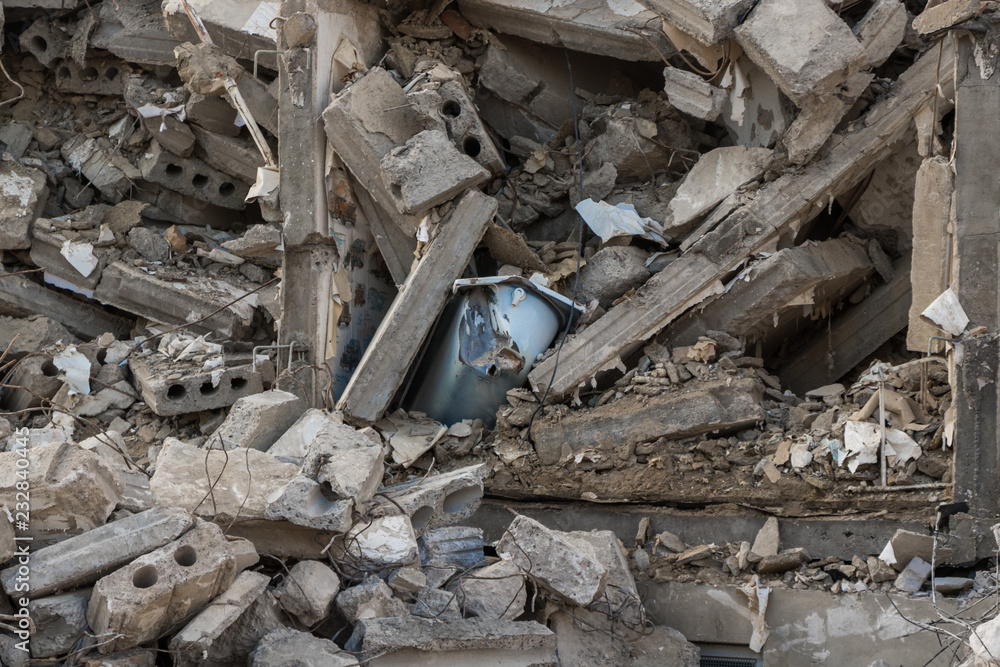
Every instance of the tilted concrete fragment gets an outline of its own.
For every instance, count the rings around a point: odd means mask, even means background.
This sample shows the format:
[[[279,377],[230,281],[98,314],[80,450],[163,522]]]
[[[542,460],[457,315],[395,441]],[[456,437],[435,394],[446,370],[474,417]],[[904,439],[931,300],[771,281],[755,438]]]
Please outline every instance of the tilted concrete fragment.
[[[251,571],[244,571],[237,576],[230,587],[205,607],[181,630],[170,641],[169,648],[176,655],[176,665],[190,666],[201,665],[222,667],[245,661],[265,635],[284,626],[287,622],[272,594],[267,589],[270,577]]]
[[[117,504],[125,487],[115,469],[99,456],[72,443],[63,442],[0,453],[0,494],[12,503],[18,494],[18,483],[27,481],[30,489],[30,517],[28,535],[47,544],[76,535],[103,525]],[[19,472],[27,470],[27,480]]]
[[[862,60],[854,65],[855,70],[863,70],[880,66],[890,57],[903,39],[908,23],[907,12],[903,3],[898,0],[877,0],[870,9],[854,27],[854,32],[861,43],[863,54]]]
[[[108,139],[103,137],[89,138],[83,135],[78,135],[59,147],[65,162],[84,175],[89,182],[99,191],[105,200],[114,203],[120,202],[131,189],[133,182],[141,178],[141,172],[121,155],[117,153]]]
[[[341,649],[332,641],[316,637],[309,633],[287,628],[282,628],[268,633],[259,643],[250,658],[249,664],[253,667],[286,667],[291,664],[301,667],[351,667],[358,664],[355,656]]]
[[[724,433],[746,428],[764,419],[766,414],[760,404],[761,386],[756,380],[742,379],[728,383],[706,383],[690,390],[686,389],[640,400],[623,399],[610,406],[597,408],[588,413],[556,419],[536,420],[531,436],[541,464],[552,465],[576,452],[591,448],[612,448],[623,443],[635,443],[651,441],[661,437],[678,439],[716,431]]]
[[[805,101],[799,114],[782,137],[782,141],[788,153],[788,159],[795,164],[807,164],[831,136],[835,128],[861,95],[868,89],[874,75],[866,72],[859,72],[852,75],[828,93]]]
[[[220,442],[216,445],[227,450],[244,447],[266,452],[271,446],[301,415],[305,410],[308,404],[300,397],[285,391],[273,390],[239,398],[233,404],[223,424],[211,436]]]
[[[930,337],[945,335],[942,331],[923,318],[920,314],[948,287],[953,239],[949,229],[952,213],[954,189],[954,173],[947,159],[939,157],[925,159],[918,170],[914,190],[915,195],[912,220],[913,232],[913,263],[922,269],[910,273],[912,293],[907,332],[907,349],[926,353]]]
[[[386,513],[396,513],[401,506],[412,522],[413,529],[418,535],[426,530],[457,523],[468,519],[478,507],[483,494],[483,479],[488,473],[487,466],[480,464],[382,488],[382,493],[393,502],[380,501]]]
[[[177,192],[226,208],[238,210],[244,208],[248,187],[244,182],[238,181],[196,158],[174,155],[154,141],[140,161],[139,166],[143,178],[163,185]]]
[[[337,538],[331,550],[335,557],[357,566],[345,566],[348,575],[353,576],[352,570],[363,572],[403,566],[413,563],[418,558],[418,549],[415,536],[407,516],[393,516],[376,518],[370,521],[357,523],[346,535]]]
[[[913,21],[912,28],[922,35],[944,30],[978,15],[981,5],[972,0],[948,0],[923,10]]]
[[[314,478],[322,484],[326,484],[336,498],[353,500],[362,503],[370,499],[380,486],[384,472],[384,450],[381,444],[348,425],[330,420],[319,429],[309,446],[309,451],[302,465],[303,473]]]
[[[646,619],[641,598],[620,541],[613,531],[575,531],[561,534],[568,540],[592,548],[598,560],[607,571],[604,591],[587,609],[612,616],[628,627],[643,627]]]
[[[527,588],[523,571],[515,564],[509,561],[501,561],[462,576],[455,584],[448,586],[448,590],[454,593],[462,610],[469,616],[487,619],[513,621],[524,613],[527,597]]]
[[[277,456],[304,459],[308,453],[311,444],[321,430],[329,424],[342,422],[338,415],[334,415],[315,408],[309,408],[289,427],[267,451],[270,455]]]
[[[51,546],[35,551],[31,554],[32,572],[30,597],[38,597],[82,587],[97,581],[100,577],[142,555],[174,540],[193,525],[195,520],[186,511],[176,508],[154,508],[104,525]],[[2,571],[0,580],[9,595],[14,595],[18,568],[13,567]]]
[[[87,627],[86,612],[91,593],[90,588],[33,600],[28,606],[30,614],[35,626],[30,641],[31,654],[33,658],[50,657],[68,653],[84,635]]]
[[[288,613],[296,617],[306,626],[313,626],[327,617],[340,588],[340,581],[337,575],[328,565],[316,560],[305,560],[295,564],[285,576],[282,582],[275,592],[275,596],[283,609]]]
[[[406,605],[400,600],[393,596],[393,592],[385,582],[377,576],[368,576],[359,584],[346,589],[337,595],[336,606],[339,613],[352,625],[361,619],[390,617],[391,616],[408,616],[410,612]]]
[[[87,612],[87,620],[95,634],[109,641],[100,645],[99,650],[104,653],[130,648],[162,636],[194,616],[213,598],[228,589],[239,572],[257,561],[257,555],[250,543],[243,540],[228,542],[220,527],[200,521],[193,529],[176,541],[136,559],[132,563],[96,582]]]
[[[48,196],[45,174],[37,169],[26,167],[11,159],[0,160],[0,250],[24,249],[31,247],[31,228],[36,218],[41,214]]]
[[[567,539],[564,535],[551,530],[540,523],[523,515],[518,514],[496,546],[497,552],[500,557],[515,564],[553,594],[576,605],[585,606],[596,600],[603,591],[606,584],[608,570],[601,563],[598,555],[592,546]]]
[[[703,120],[712,121],[718,117],[728,96],[726,91],[709,83],[697,74],[672,67],[666,67],[664,71],[665,85],[665,91],[670,104],[683,113],[690,115]]]
[[[670,203],[670,209],[673,215],[672,224],[676,226],[682,225],[707,212],[739,187],[761,175],[772,153],[769,149],[734,146],[714,149],[702,156],[692,169],[688,172]]]
[[[436,588],[427,587],[418,591],[415,596],[415,600],[410,607],[410,612],[413,616],[437,620],[457,620],[463,618],[463,613],[459,606],[457,597],[454,593]]]
[[[169,362],[160,355],[154,354],[149,356],[141,357],[137,354],[130,357],[129,364],[144,400],[157,415],[166,416],[195,412],[229,406],[244,397],[260,393],[262,389],[260,373],[254,372],[251,365],[223,367],[221,373],[201,372],[200,366],[187,367]]]
[[[288,482],[284,487],[277,489],[267,498],[266,517],[272,520],[284,520],[299,526],[313,528],[317,530],[343,533],[350,529],[353,519],[354,499],[332,500],[328,499],[319,483],[309,477],[299,475]]]
[[[753,0],[644,0],[641,4],[658,13],[667,21],[704,44],[717,44],[732,37],[733,30],[743,19],[747,10],[753,6]]]

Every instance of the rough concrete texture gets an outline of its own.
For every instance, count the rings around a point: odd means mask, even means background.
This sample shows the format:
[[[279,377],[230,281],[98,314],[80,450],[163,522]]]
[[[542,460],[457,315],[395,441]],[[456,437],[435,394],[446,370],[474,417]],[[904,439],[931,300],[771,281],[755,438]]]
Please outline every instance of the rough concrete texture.
[[[905,568],[913,558],[918,557],[929,563],[933,562],[935,566],[946,565],[952,562],[954,550],[939,543],[935,549],[935,539],[932,535],[921,534],[899,528],[890,539],[894,561],[889,563],[897,572]]]
[[[772,151],[764,148],[749,148],[741,146],[715,148],[703,155],[683,180],[670,204],[670,210],[673,216],[673,225],[683,225],[706,213],[742,185],[760,176],[771,156]]]
[[[543,464],[552,465],[576,452],[588,449],[610,448],[626,443],[641,443],[662,437],[677,439],[714,431],[724,433],[747,428],[764,419],[765,413],[759,402],[762,387],[757,381],[744,379],[725,383],[705,383],[692,390],[682,390],[633,401],[626,399],[617,401],[614,406],[603,406],[583,414],[566,416],[559,420],[537,420],[531,434],[539,459]]]
[[[194,519],[184,510],[173,508],[153,509],[126,517],[32,553],[31,560],[33,569],[29,597],[38,597],[91,584],[105,574],[154,549],[158,548],[175,539],[194,524]],[[11,567],[0,573],[0,580],[10,596],[15,592],[17,568]]]
[[[16,551],[16,545],[13,524],[9,521],[0,521],[0,566],[6,563],[12,558]]]
[[[701,663],[700,649],[694,644],[690,642],[679,632],[672,628],[664,626],[656,626],[643,632],[638,638],[632,639],[629,643],[635,667],[659,667],[663,665],[673,665],[677,667],[698,667]]]
[[[534,520],[518,514],[496,546],[497,552],[503,559],[513,562],[542,586],[560,598],[580,606],[586,606],[595,600],[604,590],[608,573],[595,550],[588,545],[567,539],[564,535],[551,530]]]
[[[909,593],[918,593],[930,576],[932,568],[929,563],[918,557],[913,557],[895,580],[894,587],[898,590]]]
[[[562,534],[566,539],[593,550],[599,562],[608,571],[604,591],[588,608],[594,611],[615,617],[627,626],[640,627],[644,625],[645,615],[639,593],[626,556],[620,542],[612,531],[576,531]]]
[[[457,582],[448,586],[448,590],[454,593],[463,612],[468,616],[487,619],[513,621],[524,613],[527,597],[527,588],[523,571],[515,564],[509,561],[500,561],[461,577]]]
[[[45,16],[36,20],[25,30],[21,34],[18,41],[22,51],[31,53],[39,62],[48,67],[63,56],[68,40],[62,30],[52,25]]]
[[[334,501],[327,498],[320,484],[311,478],[299,475],[287,483],[284,487],[277,489],[267,498],[266,517],[272,520],[286,520],[296,525],[324,531],[343,533],[350,529],[353,522],[354,499],[346,499]]]
[[[168,241],[151,229],[144,227],[135,227],[129,232],[127,237],[128,245],[141,256],[149,261],[158,262],[166,261],[172,250]]]
[[[111,465],[116,470],[124,485],[117,507],[135,513],[144,512],[152,507],[152,499],[149,487],[149,476],[134,464],[128,454],[126,444],[120,433],[110,431],[79,442],[81,447],[95,452]]]
[[[457,620],[463,618],[462,611],[459,606],[457,598],[454,593],[436,588],[427,587],[418,591],[415,597],[416,599],[410,607],[410,613],[418,617],[439,620]]]
[[[108,638],[117,635],[99,647],[102,653],[131,648],[161,636],[185,622],[201,610],[210,600],[228,589],[239,571],[257,562],[258,557],[251,544],[245,540],[227,541],[220,527],[200,521],[193,529],[176,541],[136,559],[132,563],[96,582],[87,612],[89,626],[99,637]]]
[[[302,466],[303,474],[313,477],[322,484],[327,484],[337,499],[353,499],[359,503],[369,501],[380,486],[384,472],[384,451],[381,445],[363,433],[346,424],[329,420],[317,432],[309,446],[309,451]]]
[[[641,4],[658,13],[667,21],[704,44],[717,44],[731,37],[734,29],[739,23],[745,12],[754,4],[752,0],[645,0]]]
[[[33,600],[27,607],[35,626],[30,642],[31,657],[36,658],[51,657],[69,652],[83,635],[87,627],[86,612],[91,593],[90,588]]]
[[[59,148],[64,161],[85,176],[92,186],[98,190],[106,201],[118,204],[131,190],[132,183],[142,177],[141,172],[124,157],[118,154],[108,139],[103,137],[88,138],[84,135],[76,135]]]
[[[458,523],[470,517],[478,507],[483,495],[483,479],[488,473],[487,465],[479,464],[458,469],[450,472],[385,487],[381,490],[391,501],[382,503],[386,512],[396,512],[401,507],[412,522],[413,530],[419,535],[425,530]]]
[[[63,442],[27,448],[27,456],[31,509],[29,530],[24,534],[47,544],[89,531],[103,524],[114,509],[125,487],[115,469],[99,456],[74,444]],[[13,500],[17,495],[19,482],[26,481],[17,473],[24,470],[17,462],[25,458],[23,450],[0,453],[0,496]]]
[[[867,233],[878,234],[879,239],[885,239],[884,244],[889,252],[902,254],[910,250],[912,243],[912,218],[915,200],[915,180],[922,161],[917,149],[917,143],[904,141],[890,145],[894,153],[878,164],[874,170],[869,184],[852,209],[851,218],[855,225]],[[840,202],[845,203],[846,199],[841,197]]]
[[[810,96],[824,94],[850,76],[852,63],[863,56],[862,47],[846,23],[822,0],[763,0],[754,7],[749,16],[735,31],[736,39],[747,55],[769,75],[792,101],[800,105]],[[791,31],[778,31],[773,28],[780,25],[797,27]]]
[[[199,612],[170,642],[169,649],[176,652],[178,666],[202,665],[220,667],[246,662],[248,657],[263,637],[269,633],[282,627],[287,622],[271,593],[267,590],[269,576],[245,570],[237,576],[230,587]]]
[[[789,161],[795,164],[805,164],[811,160],[831,136],[839,123],[861,95],[867,90],[874,77],[873,73],[865,72],[854,73],[828,94],[805,101],[799,114],[782,137]]]
[[[275,592],[275,596],[283,609],[306,626],[314,626],[329,615],[331,606],[340,588],[340,581],[337,575],[328,565],[316,560],[306,560],[295,564],[285,576],[282,582]]]
[[[428,585],[427,577],[419,567],[413,566],[406,566],[398,569],[390,575],[387,582],[390,588],[396,593],[402,596],[411,596]]]
[[[664,72],[665,86],[664,90],[671,105],[681,112],[706,121],[714,121],[719,115],[728,96],[727,91],[710,84],[697,74],[672,67],[665,67]]]
[[[265,166],[265,160],[252,141],[238,137],[230,137],[213,133],[193,125],[192,130],[197,142],[194,151],[194,156],[216,169],[249,185],[253,185],[256,180],[258,168]]]
[[[757,535],[750,550],[759,556],[764,557],[777,555],[780,548],[779,527],[779,523],[777,517],[769,517]]]
[[[153,140],[149,149],[142,157],[139,163],[139,168],[144,179],[161,184],[179,193],[225,208],[241,210],[246,206],[244,201],[249,188],[243,181],[235,182],[233,178],[196,158],[173,155]]]
[[[393,590],[377,576],[368,576],[359,584],[346,589],[337,595],[336,606],[339,613],[353,626],[359,619],[380,618],[395,616],[407,616],[410,612],[406,605],[400,600],[393,596]]]
[[[60,341],[68,345],[79,342],[78,338],[59,322],[41,315],[33,315],[24,319],[5,317],[0,317],[0,343],[9,354],[19,358]]]
[[[854,31],[862,46],[864,55],[860,62],[854,64],[854,69],[863,70],[882,65],[896,49],[904,37],[909,19],[904,4],[899,0],[877,0],[855,26]]]
[[[946,29],[959,23],[970,19],[978,15],[981,5],[974,0],[948,0],[926,9],[914,18],[912,26],[914,30],[923,35]]]
[[[361,647],[365,656],[373,656],[368,664],[372,666],[418,664],[433,659],[436,665],[504,664],[511,667],[526,666],[556,665],[556,638],[550,630],[535,622],[490,621],[482,619],[469,619],[438,622],[411,616],[360,620],[348,645]]]
[[[124,61],[114,58],[88,58],[82,65],[70,59],[63,59],[55,68],[55,86],[58,91],[66,93],[104,95],[123,95],[128,68]]]
[[[329,424],[343,423],[338,414],[331,414],[319,409],[309,408],[278,439],[267,451],[271,455],[291,458],[304,459],[307,455],[311,444],[321,430]]]
[[[212,436],[217,446],[227,450],[244,447],[264,452],[298,419],[307,408],[307,404],[301,397],[285,391],[274,390],[242,397],[233,404],[224,422]]]
[[[260,393],[263,387],[259,372],[254,372],[251,365],[224,367],[216,375],[211,372],[191,373],[181,377],[175,377],[176,372],[172,364],[154,365],[153,359],[134,356],[128,362],[144,400],[157,415],[166,416],[190,413],[230,406],[242,397]]]
[[[438,130],[427,130],[417,134],[408,140],[405,145],[397,148],[381,159],[383,179],[400,214],[417,214],[451,199],[468,188],[482,184],[490,178],[490,173],[468,156],[458,151],[445,133]]]
[[[412,563],[418,556],[418,549],[415,536],[408,517],[399,515],[379,518],[357,525],[335,543],[333,550],[356,561],[360,570],[369,571],[402,566]]]
[[[614,301],[633,288],[637,288],[645,282],[651,274],[645,263],[649,255],[646,251],[635,246],[608,246],[596,252],[581,269],[578,284],[579,301],[584,304],[596,299],[604,309],[610,308]]]
[[[42,213],[48,194],[45,174],[40,170],[24,166],[13,160],[4,158],[0,163],[0,251],[31,248],[31,227],[33,222]]]
[[[485,565],[483,534],[482,529],[466,526],[449,526],[425,531],[418,539],[421,566],[426,567],[425,576],[428,586],[435,588],[440,586],[456,572],[470,570]]]
[[[308,633],[288,628],[281,628],[266,634],[251,655],[249,662],[251,667],[351,667],[358,664],[354,656],[342,650],[332,641],[316,637]]]
[[[447,80],[435,85],[425,86],[409,95],[411,102],[422,111],[429,125],[428,129],[436,129],[442,131],[452,139],[456,148],[495,176],[505,173],[505,164],[494,144],[491,135],[479,117],[474,103],[468,96],[464,85],[455,80]]]
[[[223,242],[222,246],[228,251],[240,257],[246,258],[269,257],[276,253],[281,242],[281,231],[276,226],[260,224],[252,226],[239,238]]]
[[[236,125],[237,113],[235,108],[223,97],[191,93],[185,105],[185,109],[188,121],[209,133],[233,137],[240,133],[240,128]]]
[[[916,175],[912,216],[913,244],[913,265],[921,267],[920,271],[911,271],[912,298],[907,331],[907,348],[914,351],[926,353],[930,337],[945,333],[923,318],[920,314],[948,287],[951,249],[951,240],[948,231],[951,215],[954,186],[954,174],[948,160],[942,157],[924,159]]]

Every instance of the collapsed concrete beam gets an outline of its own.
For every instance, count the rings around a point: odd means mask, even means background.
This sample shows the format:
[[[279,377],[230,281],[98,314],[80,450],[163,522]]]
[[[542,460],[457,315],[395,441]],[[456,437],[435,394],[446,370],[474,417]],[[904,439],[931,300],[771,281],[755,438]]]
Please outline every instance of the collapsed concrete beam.
[[[703,237],[686,253],[648,281],[633,298],[617,306],[564,346],[548,395],[555,401],[563,398],[622,354],[631,351],[713,290],[715,283],[752,254],[773,246],[779,236],[820,213],[830,195],[856,185],[886,154],[888,144],[909,130],[913,118],[941,88],[946,94],[953,86],[954,47],[942,42],[940,51],[925,55],[901,75],[890,96],[869,110],[866,125],[836,139],[823,154],[796,175],[785,175],[761,188],[753,202],[729,215],[716,229]],[[551,358],[536,366],[529,377],[536,391],[544,392],[552,377],[555,360]]]
[[[224,52],[232,57],[246,61],[254,61],[255,51],[271,49],[272,53],[262,54],[258,57],[259,64],[270,69],[276,69],[276,56],[273,52],[276,47],[277,36],[272,21],[278,14],[277,4],[264,2],[244,2],[240,0],[189,0],[189,4],[204,24],[213,42]],[[200,41],[180,0],[164,0],[162,7],[163,20],[169,33],[182,42],[200,43]]]
[[[863,246],[850,239],[832,239],[821,242],[809,242],[797,247],[780,250],[750,269],[745,278],[735,281],[730,290],[699,309],[686,313],[662,333],[674,345],[692,345],[708,331],[723,331],[735,336],[746,336],[748,340],[762,340],[776,329],[777,318],[791,310],[792,319],[798,321],[804,305],[811,303],[822,304],[828,299],[838,302],[874,273],[874,268]]]
[[[375,334],[337,405],[348,417],[362,423],[371,424],[379,419],[389,404],[446,302],[452,283],[462,275],[497,208],[496,200],[471,190],[458,201],[452,214],[426,249],[424,256],[409,276],[400,294],[394,301]]]
[[[720,114],[724,103],[728,96],[726,91],[710,84],[697,74],[672,67],[664,68],[665,92],[671,105],[681,112],[703,120],[714,121]]]
[[[245,207],[245,199],[249,187],[242,181],[234,183],[232,177],[216,169],[196,158],[178,156],[170,153],[157,142],[153,141],[138,163],[143,178],[162,185],[182,194],[225,208],[241,210]]]
[[[557,6],[544,0],[513,3],[508,0],[460,0],[459,7],[462,15],[476,26],[524,38],[535,42],[564,47],[572,50],[631,61],[661,61],[661,54],[668,56],[675,52],[670,43],[655,31],[647,31],[648,23],[660,20],[654,11],[644,10],[635,12],[635,6],[625,7],[611,1],[589,2],[578,0]],[[642,32],[655,46],[637,32]]]
[[[926,353],[931,336],[947,335],[920,315],[949,285],[954,241],[948,227],[952,219],[954,184],[954,172],[948,160],[942,157],[926,158],[917,172],[915,184],[912,221],[913,237],[913,264],[920,267],[919,271],[911,272],[910,277],[912,292],[907,335],[907,348],[912,351]]]
[[[257,169],[265,164],[262,156],[253,144],[245,140],[215,133],[193,124],[190,127],[197,141],[194,155],[210,166],[251,186],[256,181]]]
[[[754,5],[753,0],[643,0],[642,4],[662,16],[669,23],[704,44],[718,44],[732,37],[734,28],[739,24],[748,9]]]
[[[893,265],[894,278],[888,283],[877,286],[864,301],[847,309],[833,320],[829,331],[825,330],[803,344],[801,352],[793,353],[779,373],[782,383],[798,394],[835,382],[907,326],[911,297],[910,257],[904,257]]]
[[[696,390],[665,393],[654,397],[627,398],[586,413],[536,421],[530,434],[540,461],[544,465],[554,465],[567,456],[589,449],[611,449],[621,444],[648,442],[662,437],[679,439],[710,432],[730,432],[747,428],[763,420],[766,415],[760,404],[761,386],[756,380],[741,379],[731,382],[700,385]]]
[[[263,389],[260,373],[253,370],[251,365],[225,367],[202,373],[200,367],[186,364],[173,364],[154,353],[146,357],[133,356],[128,363],[144,400],[158,416],[170,416],[220,408],[232,405],[242,398],[260,393]]]
[[[162,636],[194,616],[213,598],[230,588],[236,575],[257,562],[258,557],[252,545],[244,540],[229,541],[218,526],[200,521],[194,528],[176,541],[138,558],[117,571],[100,579],[95,585],[87,612],[87,619],[92,630],[99,638],[98,650],[105,654],[134,647]]]
[[[174,48],[181,43],[166,30],[159,12],[159,3],[125,3],[118,6],[101,4],[95,8],[99,19],[95,30],[90,39],[90,46],[106,50],[128,62],[154,65],[175,66]]]

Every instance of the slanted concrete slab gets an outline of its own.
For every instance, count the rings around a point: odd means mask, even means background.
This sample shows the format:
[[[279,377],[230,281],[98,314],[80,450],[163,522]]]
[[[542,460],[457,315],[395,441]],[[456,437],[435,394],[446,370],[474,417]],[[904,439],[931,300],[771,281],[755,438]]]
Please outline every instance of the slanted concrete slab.
[[[852,66],[857,70],[865,70],[882,65],[897,48],[905,35],[908,19],[906,8],[900,0],[877,0],[870,9],[854,27],[854,32],[861,43],[864,56]]]
[[[230,56],[247,61],[252,61],[257,50],[276,50],[276,32],[270,22],[278,15],[278,8],[274,3],[257,0],[246,2],[238,0],[189,0],[191,6],[205,25],[214,43]],[[169,33],[180,41],[196,43],[200,42],[180,0],[164,0],[162,7],[163,20]],[[260,54],[259,64],[275,70],[275,54]]]
[[[852,63],[864,54],[860,43],[846,23],[822,0],[762,0],[754,6],[747,19],[735,31],[736,40],[752,60],[767,72],[789,98],[798,105],[810,96],[824,94],[850,76]],[[795,26],[796,30],[778,31],[774,26]]]
[[[336,416],[319,409],[311,408],[305,411],[278,439],[267,451],[273,456],[279,456],[297,458],[304,458],[308,454],[310,445],[324,427],[342,421]]]
[[[711,209],[742,185],[760,176],[772,154],[771,150],[764,148],[749,148],[742,146],[715,148],[703,155],[684,178],[669,206],[673,216],[672,226],[680,226],[688,223]]]
[[[36,319],[40,317],[54,321],[77,335],[87,338],[94,338],[106,332],[114,333],[118,338],[127,338],[135,323],[125,317],[113,314],[82,298],[76,298],[61,291],[48,288],[33,281],[33,275],[8,275],[0,279],[0,314],[21,318]],[[0,273],[6,273],[8,269],[0,263]]]
[[[194,151],[194,156],[223,173],[240,180],[244,184],[251,185],[256,181],[257,169],[265,164],[263,157],[252,142],[236,137],[232,137],[214,133],[192,124],[191,129],[197,141]]]
[[[732,37],[733,30],[744,17],[746,11],[754,5],[753,0],[643,0],[642,4],[661,15],[667,21],[704,44],[717,44]]]
[[[461,522],[471,516],[476,510],[483,495],[483,478],[489,473],[486,465],[481,464],[462,468],[443,474],[428,476],[420,479],[384,487],[380,492],[393,502],[380,501],[387,513],[397,513],[400,506],[411,519],[414,530],[418,535],[427,530]]]
[[[0,250],[10,250],[31,248],[31,226],[44,208],[48,194],[45,174],[39,170],[24,166],[11,159],[0,160]]]
[[[975,0],[947,0],[921,12],[913,21],[913,29],[922,35],[928,34],[949,28],[961,22],[971,19],[979,14],[980,6]]]
[[[381,443],[346,424],[331,421],[320,428],[310,444],[308,453],[302,467],[303,473],[315,478],[318,482],[328,485],[329,491],[337,498],[363,503],[370,500],[381,484],[384,472],[384,451]]]
[[[709,83],[699,75],[672,67],[666,67],[664,71],[665,91],[670,104],[683,113],[690,115],[703,120],[714,121],[719,115],[728,96],[726,91]]]
[[[907,334],[907,348],[914,351],[926,353],[930,336],[944,336],[943,332],[920,315],[949,285],[952,248],[954,240],[949,232],[949,227],[952,217],[954,186],[954,173],[948,160],[944,156],[924,159],[916,175],[912,216],[913,242],[913,264],[920,267],[919,271],[910,272],[910,281],[912,289]]]
[[[250,658],[249,664],[253,667],[285,667],[291,663],[303,667],[351,667],[358,664],[355,656],[341,649],[332,641],[316,637],[309,633],[287,628],[282,628],[268,633],[259,643]]]
[[[787,151],[789,160],[795,164],[807,164],[831,136],[835,128],[861,95],[866,91],[875,75],[867,72],[859,72],[849,77],[841,84],[828,93],[805,101],[799,114],[782,137],[782,141]]]
[[[307,404],[301,397],[284,391],[273,390],[239,398],[233,404],[224,422],[212,435],[213,440],[217,438],[222,448],[228,450],[244,447],[266,452],[272,445],[305,411]]]
[[[55,656],[68,653],[84,635],[87,628],[86,611],[91,595],[90,588],[33,600],[27,607],[35,626],[30,641],[31,656],[36,659]]]
[[[764,419],[765,413],[759,402],[761,387],[757,380],[744,379],[725,383],[706,383],[693,388],[659,395],[654,397],[626,398],[581,414],[555,418],[538,419],[530,432],[540,461],[544,465],[553,465],[576,452],[588,449],[612,448],[621,444],[647,442],[662,437],[678,439],[715,431],[726,433],[746,428]]]

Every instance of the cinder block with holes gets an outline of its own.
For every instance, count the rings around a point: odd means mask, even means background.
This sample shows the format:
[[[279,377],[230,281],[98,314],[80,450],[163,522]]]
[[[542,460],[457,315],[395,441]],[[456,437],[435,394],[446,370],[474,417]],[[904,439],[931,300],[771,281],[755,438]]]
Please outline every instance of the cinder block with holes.
[[[91,629],[102,640],[98,646],[102,653],[121,651],[158,638],[179,627],[200,611],[210,600],[229,589],[236,575],[259,560],[251,542],[240,539],[229,541],[219,526],[200,520],[195,527],[176,541],[138,558],[128,565],[101,579],[95,585],[87,612],[87,619]]]
[[[42,399],[50,399],[59,391],[63,383],[58,376],[59,371],[55,366],[51,356],[43,354],[35,356],[28,356],[20,361],[7,381],[7,388],[3,397],[2,406],[10,412],[16,412],[40,406]]]
[[[63,60],[55,63],[54,67],[56,75],[56,89],[60,92],[83,94],[108,95],[122,96],[124,92],[127,65],[121,60],[109,58],[87,59],[83,68],[72,60]]]
[[[139,167],[144,179],[163,185],[177,192],[226,208],[240,210],[245,207],[245,199],[249,186],[195,158],[185,158],[171,154],[153,140],[147,152],[140,158]]]
[[[145,358],[131,357],[129,364],[144,401],[158,416],[167,416],[197,412],[230,406],[240,398],[262,392],[263,388],[260,373],[254,371],[251,364],[213,369],[219,374],[217,381],[213,381],[213,372],[195,372],[199,370],[171,364],[160,355],[155,354]]]
[[[416,104],[419,110],[431,118],[440,119],[458,150],[473,159],[494,175],[499,175],[505,172],[503,160],[488,134],[471,99],[467,96],[461,84],[456,81],[445,81],[436,90],[418,91],[409,95],[410,101]]]
[[[19,39],[19,44],[22,50],[31,53],[44,66],[49,67],[55,61],[61,58],[65,52],[68,39],[65,33],[59,28],[51,24],[45,17],[38,19],[22,33]]]
[[[384,487],[376,497],[387,514],[398,514],[400,506],[410,518],[415,534],[419,536],[426,530],[454,524],[468,519],[477,509],[483,496],[483,479],[488,473],[488,468],[484,463],[463,468],[447,473]],[[383,496],[392,500],[387,501]]]

